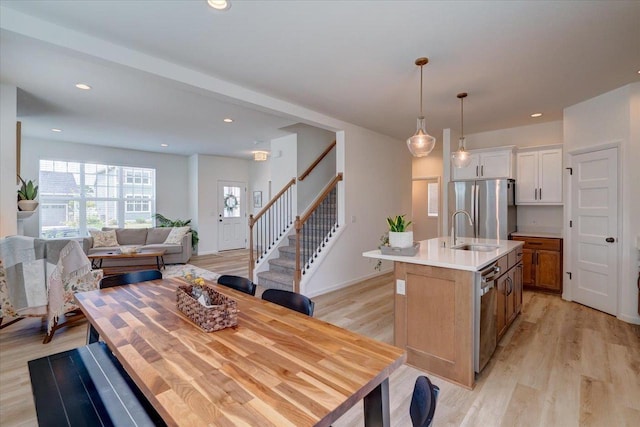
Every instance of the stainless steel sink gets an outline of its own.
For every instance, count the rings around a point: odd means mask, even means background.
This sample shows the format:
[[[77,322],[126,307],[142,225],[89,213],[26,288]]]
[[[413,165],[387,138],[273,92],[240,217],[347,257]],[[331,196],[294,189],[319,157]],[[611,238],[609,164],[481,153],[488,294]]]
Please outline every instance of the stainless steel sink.
[[[483,252],[487,252],[495,250],[499,248],[500,247],[496,245],[474,244],[463,244],[456,246],[452,247],[452,249],[463,250]]]

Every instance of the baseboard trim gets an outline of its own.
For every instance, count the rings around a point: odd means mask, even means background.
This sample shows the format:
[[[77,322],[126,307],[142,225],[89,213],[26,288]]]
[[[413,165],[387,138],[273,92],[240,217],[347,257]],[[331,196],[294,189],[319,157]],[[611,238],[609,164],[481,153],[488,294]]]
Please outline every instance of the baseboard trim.
[[[633,316],[624,314],[622,315],[617,316],[618,319],[627,323],[638,325],[640,325],[640,316]]]
[[[311,298],[342,289],[347,287],[369,279],[387,274],[393,272],[393,268],[384,270],[363,276],[340,283],[333,286],[329,288],[325,288],[320,291],[322,292],[312,292],[306,295]]]

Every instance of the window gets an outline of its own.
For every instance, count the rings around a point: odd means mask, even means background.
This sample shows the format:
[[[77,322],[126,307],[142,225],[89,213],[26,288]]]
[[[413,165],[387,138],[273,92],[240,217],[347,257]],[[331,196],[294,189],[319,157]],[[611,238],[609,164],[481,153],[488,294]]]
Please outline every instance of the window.
[[[439,186],[437,181],[433,183],[428,183],[428,206],[427,213],[429,217],[437,217],[439,208]]]
[[[134,169],[128,168],[124,169],[125,177],[125,183],[130,184],[136,184],[151,185],[151,174],[150,170],[146,169]]]
[[[153,226],[155,209],[155,169],[124,167],[111,165],[48,160],[41,160],[39,181],[40,201],[40,235],[45,238],[87,236],[89,230],[107,227],[140,228]]]
[[[126,195],[126,201],[125,210],[127,213],[136,212],[150,212],[150,197],[147,195]]]

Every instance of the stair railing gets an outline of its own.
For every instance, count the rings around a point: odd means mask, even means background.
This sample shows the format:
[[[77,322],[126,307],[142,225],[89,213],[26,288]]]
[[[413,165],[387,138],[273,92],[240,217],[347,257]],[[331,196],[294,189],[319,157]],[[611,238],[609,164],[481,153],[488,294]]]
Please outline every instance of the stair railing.
[[[300,292],[300,284],[303,275],[312,265],[319,253],[339,226],[338,215],[338,208],[337,185],[343,178],[343,173],[338,173],[314,201],[305,214],[296,217],[295,223],[296,237],[296,253],[295,257],[296,267],[293,286],[295,292]]]
[[[298,178],[298,181],[303,181],[314,169],[331,151],[335,146],[336,148],[336,140],[334,140],[318,157]]]
[[[253,279],[254,270],[256,265],[278,241],[284,234],[290,225],[293,224],[293,215],[297,210],[294,204],[293,187],[296,183],[296,178],[294,177],[272,198],[258,214],[249,216],[249,278]]]

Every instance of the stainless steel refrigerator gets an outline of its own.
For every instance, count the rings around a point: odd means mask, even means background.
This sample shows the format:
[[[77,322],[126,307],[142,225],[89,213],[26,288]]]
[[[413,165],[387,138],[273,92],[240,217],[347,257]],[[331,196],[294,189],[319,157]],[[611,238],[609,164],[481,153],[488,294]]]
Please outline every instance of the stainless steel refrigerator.
[[[477,237],[504,240],[508,239],[510,234],[516,231],[515,181],[510,179],[489,180],[450,182],[448,206],[449,212],[449,221],[451,221],[451,215],[457,210],[462,209],[468,212],[473,220],[473,226],[470,226],[466,216],[460,214],[455,217],[457,237]],[[449,231],[452,224],[449,222]]]

